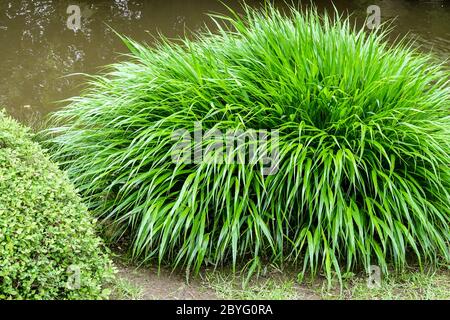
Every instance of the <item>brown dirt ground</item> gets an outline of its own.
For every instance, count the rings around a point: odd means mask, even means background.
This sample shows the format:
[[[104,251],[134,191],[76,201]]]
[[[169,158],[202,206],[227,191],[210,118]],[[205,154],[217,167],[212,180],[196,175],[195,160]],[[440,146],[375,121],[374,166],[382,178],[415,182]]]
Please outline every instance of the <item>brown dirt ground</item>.
[[[217,284],[211,270],[203,270],[200,275],[187,281],[184,273],[172,272],[167,268],[161,268],[158,273],[157,266],[135,266],[118,258],[115,263],[118,270],[117,278],[121,281],[126,283],[125,288],[120,291],[113,290],[112,299],[166,300],[212,300],[227,297],[234,299],[265,299],[270,296],[276,299],[313,300],[328,299],[381,299],[385,298],[407,300],[414,299],[448,299],[448,290],[450,282],[450,275],[448,270],[440,271],[433,277],[412,272],[406,274],[406,278],[399,277],[395,283],[386,282],[386,287],[381,290],[369,290],[365,288],[366,279],[361,277],[351,280],[341,296],[337,288],[327,291],[325,295],[322,291],[327,282],[323,279],[317,279],[312,282],[308,282],[301,284],[291,282],[295,277],[295,273],[286,270],[282,272],[278,270],[272,270],[256,279],[250,281],[248,289],[244,290],[244,296],[240,280],[232,277],[232,272],[225,270],[219,271],[219,276],[223,275]],[[291,285],[286,292],[282,286],[264,286],[268,283],[284,284],[290,281]],[[265,295],[266,291],[275,292],[275,295]]]
[[[118,271],[117,278],[125,280],[140,291],[138,299],[147,300],[159,300],[163,299],[170,300],[210,300],[221,299],[213,289],[208,287],[207,283],[199,277],[190,279],[188,284],[185,275],[171,272],[163,268],[158,272],[158,268],[154,266],[137,267],[121,261],[116,260],[115,264]],[[295,284],[294,287],[296,291],[297,299],[302,300],[316,300],[321,298],[312,288]],[[265,277],[261,277],[258,281],[264,282],[267,278],[277,278],[277,275],[269,274]],[[113,294],[113,299],[122,299]]]
[[[190,280],[188,284],[185,278],[179,274],[175,274],[163,269],[158,273],[158,267],[141,267],[129,266],[116,261],[116,266],[118,271],[117,277],[125,280],[141,290],[139,298],[143,300],[165,299],[170,300],[205,300],[218,299],[214,291],[202,285],[200,279],[196,279]]]

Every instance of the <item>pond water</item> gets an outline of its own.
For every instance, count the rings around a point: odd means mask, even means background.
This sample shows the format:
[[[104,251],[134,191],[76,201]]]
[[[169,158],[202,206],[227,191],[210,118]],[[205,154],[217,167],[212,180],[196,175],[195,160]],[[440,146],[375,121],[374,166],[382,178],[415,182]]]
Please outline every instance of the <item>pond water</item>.
[[[98,73],[104,65],[120,60],[119,53],[127,52],[125,47],[108,26],[120,33],[130,36],[134,39],[151,43],[153,38],[159,32],[169,37],[178,37],[184,35],[186,30],[199,30],[205,23],[213,28],[207,13],[212,12],[226,13],[226,9],[219,1],[213,0],[144,0],[86,1],[82,2],[70,0],[18,0],[10,1],[0,0],[0,106],[5,107],[10,114],[24,122],[30,122],[65,104],[61,100],[80,93],[84,77],[75,73]],[[448,58],[450,50],[450,1],[376,0],[337,0],[333,2],[340,12],[354,12],[353,16],[359,23],[367,17],[367,6],[376,5],[380,8],[381,22],[396,18],[393,23],[394,29],[390,37],[406,36],[415,38],[423,51],[434,52],[439,59],[444,60]],[[80,10],[80,29],[75,31],[68,27],[67,20],[74,12],[67,9],[72,5],[76,5]],[[333,6],[330,1],[314,1],[320,9],[332,10]],[[224,1],[227,5],[239,11],[239,1]],[[246,1],[253,6],[260,6],[263,1]],[[279,6],[283,6],[283,1],[274,1]]]

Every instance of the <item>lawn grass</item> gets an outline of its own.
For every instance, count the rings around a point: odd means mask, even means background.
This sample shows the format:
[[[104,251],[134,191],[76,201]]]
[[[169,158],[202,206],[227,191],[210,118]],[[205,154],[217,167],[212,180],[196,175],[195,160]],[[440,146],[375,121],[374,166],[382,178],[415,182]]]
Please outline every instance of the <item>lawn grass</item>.
[[[360,274],[344,281],[344,286],[342,290],[338,287],[328,288],[326,281],[316,281],[312,283],[297,284],[295,277],[283,276],[278,276],[261,279],[243,288],[241,281],[230,274],[224,273],[218,273],[206,275],[204,285],[213,288],[221,299],[256,300],[293,300],[314,299],[337,300],[450,300],[450,274],[448,270],[443,269],[431,272],[424,272],[414,269],[400,274],[392,274],[384,278],[379,287],[367,287],[368,277]]]
[[[111,292],[110,299],[115,300],[141,300],[143,297],[143,289],[137,284],[125,278],[118,277],[111,285]]]
[[[450,300],[450,274],[448,270],[436,270],[432,272],[421,272],[417,270],[411,270],[400,274],[387,276],[382,282],[380,287],[370,288],[367,287],[367,278],[356,278],[351,280],[344,291],[342,295],[332,295],[324,294],[323,297],[328,298],[332,297],[336,299],[381,300]]]

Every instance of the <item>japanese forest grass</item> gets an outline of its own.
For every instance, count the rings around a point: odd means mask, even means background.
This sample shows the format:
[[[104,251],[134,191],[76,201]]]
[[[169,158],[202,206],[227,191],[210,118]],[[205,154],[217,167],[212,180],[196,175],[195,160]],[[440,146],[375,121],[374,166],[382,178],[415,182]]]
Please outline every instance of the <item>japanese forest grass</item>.
[[[405,267],[410,257],[421,266],[449,262],[449,228],[450,140],[448,70],[430,57],[412,50],[410,43],[388,44],[385,31],[368,32],[354,28],[346,17],[319,15],[315,9],[302,12],[293,9],[286,15],[269,6],[259,12],[247,7],[245,16],[213,17],[219,31],[205,31],[193,39],[174,43],[162,38],[153,48],[122,37],[130,51],[129,60],[110,66],[106,74],[91,77],[88,90],[80,96],[72,98],[69,105],[52,115],[53,127],[47,132],[54,157],[68,173],[96,216],[114,227],[114,240],[129,236],[132,256],[141,262],[153,259],[197,271],[204,265],[245,264],[250,272],[257,271],[263,262],[297,265],[301,274],[323,273],[330,279],[352,270],[378,265],[386,273],[391,265],[398,271]],[[239,163],[231,161],[172,161],[176,142],[173,132],[182,129],[194,136],[195,122],[201,122],[204,133],[214,129],[224,132],[228,129],[277,131],[279,137],[269,135],[267,145],[278,143],[277,171],[265,175],[262,161]],[[214,139],[203,139],[202,150],[213,147]]]

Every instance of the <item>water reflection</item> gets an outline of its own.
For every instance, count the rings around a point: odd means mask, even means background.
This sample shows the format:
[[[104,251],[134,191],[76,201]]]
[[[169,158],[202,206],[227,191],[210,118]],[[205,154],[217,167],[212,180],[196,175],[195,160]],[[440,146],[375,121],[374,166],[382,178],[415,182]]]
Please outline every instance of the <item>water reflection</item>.
[[[152,42],[152,36],[160,32],[169,37],[175,37],[183,35],[186,29],[199,30],[208,19],[206,12],[225,12],[226,10],[218,1],[204,0],[195,1],[173,0],[139,1],[135,0],[89,1],[82,2],[76,1],[37,0],[5,1],[0,0],[0,40],[2,47],[0,54],[0,105],[5,106],[12,115],[25,121],[39,113],[44,114],[60,106],[56,101],[67,98],[80,92],[81,76],[66,77],[73,73],[96,73],[99,67],[119,60],[117,53],[126,51],[122,43],[107,26],[141,41]],[[447,59],[450,48],[450,4],[446,1],[407,1],[383,0],[353,1],[335,0],[335,5],[341,11],[355,12],[355,18],[363,21],[367,6],[374,4],[381,6],[382,19],[395,18],[393,37],[407,35],[416,38],[426,51],[432,50],[442,59]],[[81,29],[76,32],[67,28],[66,21],[69,15],[67,9],[69,5],[78,5],[81,10]],[[320,8],[332,9],[331,1],[315,1]],[[239,1],[227,1],[228,6],[239,10]],[[261,5],[260,1],[246,1],[253,6]]]

